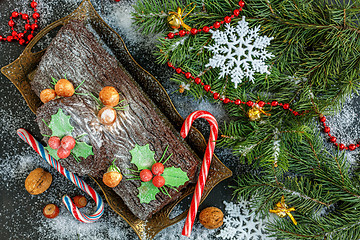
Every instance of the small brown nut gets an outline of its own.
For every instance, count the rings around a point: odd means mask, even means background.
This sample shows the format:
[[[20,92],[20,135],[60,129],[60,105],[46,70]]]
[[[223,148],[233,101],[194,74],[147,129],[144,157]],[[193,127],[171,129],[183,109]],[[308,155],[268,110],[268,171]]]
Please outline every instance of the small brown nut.
[[[121,182],[122,178],[122,174],[114,171],[115,172],[106,172],[103,176],[103,180],[104,184],[108,186],[109,187],[113,188],[115,187]]]
[[[82,208],[86,206],[87,205],[87,201],[86,197],[82,196],[83,195],[80,195],[73,197],[73,201],[74,203],[78,208]]]
[[[215,207],[209,207],[202,210],[199,216],[199,220],[200,222],[205,228],[210,229],[214,229],[218,228],[223,225],[223,220],[224,216],[223,212],[219,209]]]
[[[41,168],[36,168],[38,169],[33,170],[28,176],[25,181],[25,187],[28,192],[33,195],[37,195],[42,193],[48,189],[51,184],[52,180],[52,175],[48,172]]]
[[[56,94],[55,90],[51,89],[45,89],[41,91],[40,96],[40,100],[44,103],[46,103],[56,98]]]
[[[55,85],[55,91],[58,96],[65,97],[71,97],[75,92],[74,87],[72,83],[66,79],[60,79]]]
[[[117,117],[117,115],[116,110],[109,106],[104,106],[98,113],[98,117],[100,122],[105,125],[112,125],[115,121]]]
[[[43,209],[43,214],[46,218],[50,218],[51,219],[57,217],[59,214],[59,208],[54,204],[50,204],[46,205]]]
[[[114,87],[110,86],[106,86],[100,91],[99,96],[99,97],[101,101],[104,105],[113,107],[117,105],[119,103],[120,97],[118,92]]]

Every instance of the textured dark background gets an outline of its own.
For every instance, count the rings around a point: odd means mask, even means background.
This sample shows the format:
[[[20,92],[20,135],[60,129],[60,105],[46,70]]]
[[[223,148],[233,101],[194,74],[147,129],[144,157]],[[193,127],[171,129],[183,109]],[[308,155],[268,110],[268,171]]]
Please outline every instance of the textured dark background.
[[[1,116],[0,127],[0,232],[0,239],[52,239],[56,238],[77,239],[97,239],[93,236],[87,236],[82,232],[75,234],[69,233],[65,238],[62,230],[61,235],[57,236],[51,221],[42,217],[41,212],[43,207],[48,203],[52,202],[61,207],[61,215],[65,215],[64,224],[57,227],[64,227],[67,219],[71,218],[62,205],[60,198],[66,193],[72,195],[82,193],[62,176],[53,170],[22,141],[16,136],[16,130],[21,127],[28,129],[35,137],[40,138],[39,130],[34,121],[35,115],[30,111],[20,93],[4,75],[0,75],[0,112]],[[142,36],[129,34],[129,29],[123,30],[119,28],[115,28],[124,39],[136,61],[162,82],[169,93],[176,91],[179,86],[167,82],[171,74],[165,66],[156,65],[151,54],[152,48],[147,45],[139,44],[132,38]],[[43,1],[38,1],[39,5],[38,9],[41,16],[40,29],[60,18],[65,16],[74,10],[80,1]],[[100,236],[113,239],[136,239],[137,237],[124,221],[118,219],[115,213],[111,212],[110,208],[106,206],[106,213],[103,217],[104,224],[100,226],[98,231],[105,231]],[[53,182],[49,190],[38,196],[32,196],[25,191],[24,181],[28,173],[38,167],[43,167],[53,174]],[[220,105],[211,106],[207,103],[194,101],[192,98],[180,96],[176,93],[170,94],[175,105],[184,118],[194,110],[205,109],[213,113],[221,122],[224,118],[224,112]],[[30,13],[29,5],[31,1],[23,0],[14,1],[0,0],[0,35],[7,36],[10,32],[8,24],[10,13],[15,10]],[[232,180],[228,179],[216,187],[201,207],[212,206],[223,208],[223,200],[231,201],[231,190],[227,187]],[[12,62],[20,55],[24,48],[15,42],[11,43],[0,42],[0,67],[4,66]],[[112,0],[98,0],[92,1],[97,11],[103,16],[111,16],[110,10],[114,9],[114,4],[119,4]],[[220,159],[234,171],[238,168],[237,161],[233,158],[228,150],[217,150]],[[202,130],[206,140],[208,136],[207,123],[201,122],[195,126]],[[91,186],[96,184],[90,180],[85,179]],[[112,227],[117,234],[110,234]],[[46,47],[46,42],[39,47]],[[23,27],[23,21],[19,24]],[[185,205],[180,209],[186,209]],[[117,225],[121,226],[121,230]]]

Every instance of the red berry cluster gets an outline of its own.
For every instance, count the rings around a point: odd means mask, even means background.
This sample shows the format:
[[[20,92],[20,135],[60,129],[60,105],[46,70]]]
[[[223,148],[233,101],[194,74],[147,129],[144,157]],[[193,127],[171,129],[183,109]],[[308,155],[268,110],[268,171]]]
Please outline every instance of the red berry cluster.
[[[201,79],[199,77],[195,77],[189,72],[184,72],[181,68],[177,68],[173,66],[170,62],[168,62],[168,66],[176,71],[176,73],[180,74],[184,74],[187,79],[192,79],[196,84],[201,85],[202,85],[204,90],[212,94],[214,99],[222,101],[225,104],[232,103],[236,105],[245,104],[250,107],[252,107],[256,104],[258,104],[258,106],[262,108],[266,105],[271,105],[272,107],[281,106],[283,109],[288,110],[295,116],[302,115],[308,112],[310,111],[305,111],[301,113],[298,112],[291,109],[289,103],[278,103],[278,101],[274,101],[270,102],[259,101],[256,103],[250,100],[246,102],[239,99],[231,100],[229,98],[225,97],[226,98],[221,98],[219,93],[211,90],[211,86],[203,83]]]
[[[339,148],[339,150],[349,150],[353,151],[360,146],[360,144],[351,144],[347,146],[341,143],[340,144],[336,142],[337,140],[337,138],[336,137],[331,135],[330,132],[330,126],[329,128],[326,124],[326,117],[321,115],[319,119],[320,122],[322,122],[324,127],[323,131],[328,134],[329,138],[329,141]]]
[[[53,149],[56,150],[57,148],[57,156],[61,159],[67,158],[70,154],[72,149],[74,148],[76,143],[75,139],[71,136],[67,136],[63,137],[60,141],[60,138],[56,136],[53,136],[49,138],[48,142],[48,146]]]
[[[143,169],[140,173],[140,177],[141,181],[145,182],[149,182],[151,179],[154,186],[159,188],[165,185],[165,180],[163,176],[160,175],[163,174],[164,170],[164,166],[162,163],[158,162],[158,163],[153,164],[151,172],[149,169]],[[154,177],[152,176],[155,175]]]
[[[199,29],[193,28],[189,31],[181,30],[180,31],[175,33],[171,32],[164,38],[167,39],[172,39],[176,36],[184,37],[185,36],[191,34],[191,35],[195,35],[201,32],[208,33],[210,30],[211,29],[215,28],[216,29],[220,28],[221,25],[225,23],[230,23],[231,21],[234,17],[238,17],[243,8],[245,4],[244,1],[241,0],[239,3],[240,8],[234,10],[232,15],[228,16],[225,17],[224,20],[220,21],[221,22],[216,21],[213,25],[209,26],[205,26]]]
[[[30,18],[28,14],[23,13],[14,11],[11,15],[8,24],[12,30],[12,34],[6,37],[0,35],[0,41],[4,41],[11,42],[16,39],[22,45],[29,43],[32,40],[34,32],[38,27],[37,23],[40,16],[36,8],[37,4],[34,0],[31,2],[31,6],[35,12],[31,15],[34,20],[34,24],[30,24]],[[19,18],[17,17],[20,17],[27,22],[24,27],[26,29],[22,32],[18,32],[14,30],[15,25],[16,25],[13,19]],[[25,34],[30,30],[30,34],[25,37]]]

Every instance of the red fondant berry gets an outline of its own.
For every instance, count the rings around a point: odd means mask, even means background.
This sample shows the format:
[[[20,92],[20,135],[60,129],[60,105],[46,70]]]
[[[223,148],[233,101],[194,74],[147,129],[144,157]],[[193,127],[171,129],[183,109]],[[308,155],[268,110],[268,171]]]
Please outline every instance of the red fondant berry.
[[[180,68],[176,68],[176,71],[179,75],[182,71],[182,69]]]
[[[320,117],[320,122],[324,122],[322,123],[326,122],[326,118],[327,117],[324,116]]]
[[[49,138],[48,143],[49,147],[53,149],[58,149],[60,147],[61,143],[60,138],[56,136],[53,136]]]
[[[168,62],[167,64],[169,65],[167,66],[172,68],[173,67],[172,63]]]
[[[31,25],[29,24],[25,24],[25,28],[26,30],[30,30],[31,29]]]
[[[152,182],[154,186],[159,188],[164,186],[165,185],[165,181],[164,177],[160,176],[155,176],[152,181]]]
[[[20,39],[24,37],[24,33],[18,33],[18,36]]]
[[[148,169],[143,169],[140,173],[140,177],[141,181],[145,182],[149,182],[152,178],[153,176],[152,172]]]
[[[204,31],[202,32],[208,33],[210,29],[208,26],[204,26],[202,30]]]
[[[209,85],[205,85],[204,88],[204,90],[208,92],[209,90],[210,92],[211,87]]]
[[[19,39],[19,43],[20,45],[24,45],[26,41],[23,39]]]
[[[191,73],[190,72],[186,72],[185,75],[185,76],[188,80],[191,76]]]
[[[251,107],[255,104],[253,102],[249,100],[249,101],[246,102],[247,106]]]
[[[227,15],[224,19],[225,24],[226,23],[230,23],[231,22],[231,18],[228,16]]]
[[[220,95],[219,93],[214,93],[213,97],[215,100],[219,99]]]
[[[174,37],[174,33],[170,32],[171,33],[167,33],[169,34],[167,35],[169,39],[175,38]]]
[[[18,37],[18,33],[15,31],[13,31],[12,34],[13,37],[16,38]]]
[[[194,81],[196,84],[200,84],[201,83],[201,79],[197,77],[197,78],[194,79]]]
[[[198,32],[199,31],[195,28],[192,28],[190,32],[191,32],[192,35],[196,35]]]
[[[37,3],[33,1],[31,4],[31,6],[32,8],[36,8],[37,7]]]
[[[245,4],[244,1],[239,1],[239,3],[238,3],[241,8],[243,8]]]
[[[286,103],[283,105],[283,107],[285,110],[289,109],[289,105],[290,104]]]
[[[241,100],[239,99],[238,98],[235,102],[236,105],[240,105],[241,104]]]
[[[152,172],[155,176],[159,176],[159,175],[163,174],[164,170],[164,165],[162,163],[158,162],[158,163],[153,164],[152,168]]]
[[[67,158],[69,156],[71,152],[71,150],[65,149],[63,147],[59,147],[61,148],[58,148],[57,152],[57,156],[61,159]]]
[[[330,142],[335,143],[337,139],[336,137],[332,136],[330,138]]]
[[[31,35],[27,35],[29,36],[27,37],[30,42],[33,38],[33,35],[29,34]]]
[[[348,146],[349,150],[354,151],[356,148],[357,147],[353,144],[351,144]]]
[[[71,136],[66,136],[61,139],[61,147],[68,150],[72,150],[75,146],[76,142],[74,138]]]

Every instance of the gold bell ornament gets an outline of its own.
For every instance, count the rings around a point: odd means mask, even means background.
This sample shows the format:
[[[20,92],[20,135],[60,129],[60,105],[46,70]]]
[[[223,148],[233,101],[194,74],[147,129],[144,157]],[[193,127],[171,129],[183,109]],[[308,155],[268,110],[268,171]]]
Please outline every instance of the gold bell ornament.
[[[247,114],[249,118],[250,121],[257,121],[261,119],[261,114],[264,114],[268,116],[271,116],[271,114],[266,113],[263,109],[263,107],[260,107],[257,103],[253,105],[251,109],[248,110]]]
[[[284,195],[283,195],[280,202],[277,203],[274,209],[270,209],[269,211],[270,213],[274,213],[280,217],[282,218],[286,216],[289,216],[292,221],[295,225],[297,225],[297,221],[294,218],[291,213],[293,211],[295,211],[295,208],[291,207],[290,209],[285,202],[284,197]]]
[[[183,10],[179,7],[177,8],[177,12],[169,12],[169,16],[167,18],[168,25],[173,29],[177,30],[178,29],[182,26],[184,28],[188,31],[192,30],[191,29],[191,27],[185,24],[183,19],[196,7],[194,6],[183,18],[182,16],[186,8],[186,6]],[[189,7],[192,3],[188,5]]]

